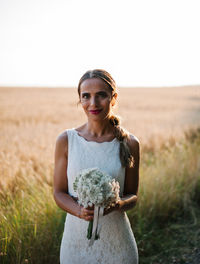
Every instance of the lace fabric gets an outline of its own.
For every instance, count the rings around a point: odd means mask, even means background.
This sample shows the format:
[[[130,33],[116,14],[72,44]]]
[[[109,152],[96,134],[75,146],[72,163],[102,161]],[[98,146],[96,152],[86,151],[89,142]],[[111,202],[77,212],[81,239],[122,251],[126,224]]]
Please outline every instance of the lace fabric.
[[[87,232],[88,222],[84,220],[69,214],[67,214],[65,224],[60,253],[60,263],[63,264],[93,264],[97,263],[106,264],[122,264],[138,264],[138,254],[136,242],[127,216],[125,212],[115,211],[103,217],[102,223],[102,227],[100,235],[100,239],[95,241],[91,247],[88,246]],[[68,184],[68,193],[76,198],[76,194],[73,189],[73,183],[78,172],[82,169],[97,167],[109,174],[119,182],[120,186],[120,195],[122,196],[124,187],[125,169],[121,167],[121,163],[119,157],[119,143],[115,138],[110,142],[99,143],[92,141],[88,141],[81,137],[75,129],[67,130],[68,138],[68,166],[67,170]]]

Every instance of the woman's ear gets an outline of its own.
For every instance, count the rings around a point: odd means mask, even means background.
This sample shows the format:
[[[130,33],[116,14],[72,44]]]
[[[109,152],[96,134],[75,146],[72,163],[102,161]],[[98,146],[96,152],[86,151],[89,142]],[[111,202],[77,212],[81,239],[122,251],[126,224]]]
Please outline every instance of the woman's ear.
[[[111,105],[114,106],[115,105],[118,94],[116,93],[112,96]]]

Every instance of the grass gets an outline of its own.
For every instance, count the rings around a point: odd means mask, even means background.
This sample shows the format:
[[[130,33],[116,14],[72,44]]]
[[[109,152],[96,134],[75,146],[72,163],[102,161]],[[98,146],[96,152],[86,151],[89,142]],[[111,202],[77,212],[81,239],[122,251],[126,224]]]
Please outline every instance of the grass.
[[[142,163],[139,202],[134,211],[128,213],[138,242],[138,246],[140,254],[141,263],[173,263],[173,261],[169,262],[170,257],[181,261],[185,253],[190,247],[190,251],[196,247],[200,241],[200,233],[195,232],[200,228],[200,211],[199,207],[200,203],[200,129],[187,131],[185,135],[186,138],[169,147],[168,142],[155,152],[148,152],[144,153]]]
[[[123,124],[130,131],[140,138],[141,144],[141,157],[139,201],[135,209],[128,212],[137,242],[139,250],[141,264],[172,263],[184,263],[184,257],[189,254],[199,244],[199,230],[200,215],[198,207],[200,203],[200,140],[199,103],[195,96],[200,90],[196,87],[189,89],[162,90],[156,89],[145,90],[133,89],[126,89],[120,91],[119,114],[124,117]],[[0,159],[0,263],[59,263],[59,249],[64,223],[65,213],[55,205],[52,194],[53,154],[55,138],[63,128],[74,127],[81,123],[84,117],[79,106],[77,110],[75,89],[54,89],[0,89],[0,117],[1,131],[0,144],[1,148]],[[177,102],[176,96],[181,100]],[[130,122],[127,121],[130,115]]]
[[[17,182],[21,187],[21,189],[13,194],[9,193],[5,195],[1,195],[1,208],[4,208],[1,213],[1,232],[3,232],[3,236],[1,236],[1,245],[0,243],[2,263],[58,263],[58,254],[61,235],[62,233],[64,216],[62,212],[56,207],[52,197],[52,188],[47,185],[42,186],[37,183],[31,182],[24,182],[25,178],[21,177],[22,182],[23,180],[23,185]]]
[[[192,263],[193,255],[195,254],[195,250],[199,250],[200,236],[199,230],[200,226],[200,210],[195,203],[191,209],[190,207],[191,212],[188,214],[183,213],[175,219],[177,220],[167,219],[161,227],[159,222],[154,222],[149,228],[145,230],[138,243],[140,254],[140,263],[147,264],[175,263],[179,264],[184,263]]]

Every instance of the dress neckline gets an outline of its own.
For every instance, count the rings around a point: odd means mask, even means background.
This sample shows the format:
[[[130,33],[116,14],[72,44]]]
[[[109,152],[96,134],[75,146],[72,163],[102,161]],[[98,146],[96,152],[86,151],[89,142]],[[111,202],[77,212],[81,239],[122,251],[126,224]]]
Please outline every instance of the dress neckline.
[[[73,129],[73,130],[78,137],[82,140],[88,143],[93,144],[109,144],[115,142],[117,140],[116,137],[112,140],[110,141],[99,142],[95,141],[89,141],[83,137],[79,135],[78,131],[74,128]]]

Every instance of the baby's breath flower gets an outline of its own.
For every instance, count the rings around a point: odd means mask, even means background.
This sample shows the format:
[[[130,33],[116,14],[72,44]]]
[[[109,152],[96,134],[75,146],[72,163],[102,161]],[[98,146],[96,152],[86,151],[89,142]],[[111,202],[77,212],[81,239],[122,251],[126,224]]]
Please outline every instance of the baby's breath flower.
[[[94,205],[97,206],[108,208],[114,205],[118,202],[119,198],[119,191],[120,187],[118,182],[109,175],[101,171],[97,168],[88,168],[90,169],[85,169],[79,172],[73,184],[74,191],[77,192],[78,199],[78,203],[86,208],[86,207]]]

